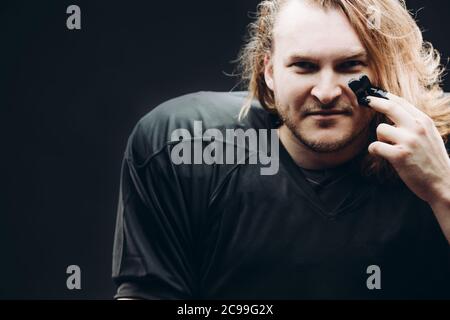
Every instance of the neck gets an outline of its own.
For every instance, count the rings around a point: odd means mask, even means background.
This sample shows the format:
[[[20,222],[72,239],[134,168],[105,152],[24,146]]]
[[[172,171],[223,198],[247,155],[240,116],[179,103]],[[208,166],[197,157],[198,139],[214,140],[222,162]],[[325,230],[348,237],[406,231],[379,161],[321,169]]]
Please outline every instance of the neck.
[[[355,157],[366,147],[368,139],[367,134],[362,134],[358,137],[352,143],[345,147],[334,152],[324,153],[315,152],[298,140],[290,130],[284,125],[277,130],[281,142],[296,164],[305,169],[318,170],[332,168],[340,165],[349,161]]]

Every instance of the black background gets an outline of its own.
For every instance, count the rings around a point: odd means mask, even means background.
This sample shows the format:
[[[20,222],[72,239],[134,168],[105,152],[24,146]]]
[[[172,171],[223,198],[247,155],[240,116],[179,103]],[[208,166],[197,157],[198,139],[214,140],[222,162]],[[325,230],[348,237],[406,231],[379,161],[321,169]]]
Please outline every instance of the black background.
[[[2,151],[0,202],[0,299],[59,299],[110,299],[115,292],[110,278],[112,248],[118,193],[121,160],[127,138],[137,120],[161,102],[176,96],[200,90],[229,91],[236,85],[238,78],[227,76],[235,68],[231,61],[235,59],[245,34],[246,25],[250,22],[249,13],[255,11],[257,0],[135,1],[3,1],[0,5],[0,98]],[[450,45],[447,34],[450,30],[450,3],[443,1],[409,1],[407,6],[414,11],[423,7],[417,16],[425,37],[441,52],[445,63],[450,53]],[[71,264],[80,265],[82,272],[82,289],[70,291],[66,287],[66,267]],[[80,5],[82,30],[69,31],[66,27],[66,8],[72,4]],[[450,92],[450,82],[446,78],[445,89]]]

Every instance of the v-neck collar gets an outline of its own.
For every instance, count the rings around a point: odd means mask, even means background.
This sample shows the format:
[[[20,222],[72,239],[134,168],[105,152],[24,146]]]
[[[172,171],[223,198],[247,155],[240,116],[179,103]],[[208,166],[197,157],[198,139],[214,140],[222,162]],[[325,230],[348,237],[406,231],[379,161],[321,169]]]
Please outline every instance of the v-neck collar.
[[[315,209],[324,217],[328,219],[333,219],[348,211],[356,208],[367,197],[370,190],[370,184],[366,183],[365,179],[355,170],[351,170],[349,174],[343,179],[353,179],[357,185],[353,188],[351,188],[351,192],[333,209],[330,211],[316,192],[311,184],[302,172],[300,167],[296,164],[279,138],[279,154],[280,162],[286,167],[287,173],[299,194],[306,198]]]

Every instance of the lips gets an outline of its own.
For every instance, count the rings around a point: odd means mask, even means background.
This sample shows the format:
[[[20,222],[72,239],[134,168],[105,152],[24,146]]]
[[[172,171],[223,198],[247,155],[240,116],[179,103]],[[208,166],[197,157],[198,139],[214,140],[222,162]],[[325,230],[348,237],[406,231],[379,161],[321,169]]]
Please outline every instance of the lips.
[[[321,111],[308,113],[308,115],[319,115],[324,116],[337,115],[341,115],[348,114],[348,112],[342,111],[333,110],[330,110],[326,111]]]

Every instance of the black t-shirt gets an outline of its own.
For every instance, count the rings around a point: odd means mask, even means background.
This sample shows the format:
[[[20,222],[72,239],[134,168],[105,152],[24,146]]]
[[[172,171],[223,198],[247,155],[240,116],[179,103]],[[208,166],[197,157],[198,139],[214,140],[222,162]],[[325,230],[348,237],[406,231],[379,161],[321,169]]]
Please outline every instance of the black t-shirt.
[[[354,161],[326,173],[302,170],[294,162],[280,142],[279,149],[279,171],[273,175],[261,175],[262,164],[239,163],[217,164],[174,164],[171,154],[175,146],[198,139],[173,139],[172,134],[176,129],[185,129],[194,136],[194,121],[202,121],[202,130],[217,129],[222,132],[228,129],[274,129],[273,117],[255,101],[246,118],[239,122],[237,118],[245,93],[227,93],[199,92],[174,99],[160,105],[139,121],[129,139],[124,157],[113,256],[113,278],[118,288],[116,298],[127,297],[154,299],[299,299],[450,298],[450,248],[428,204],[418,198],[400,181],[396,183],[381,183],[361,176]],[[370,274],[368,266],[379,266],[381,289],[369,289],[367,284]],[[207,147],[211,140],[203,139],[202,148]],[[269,134],[265,146],[270,151]],[[243,145],[232,145],[237,150]]]

